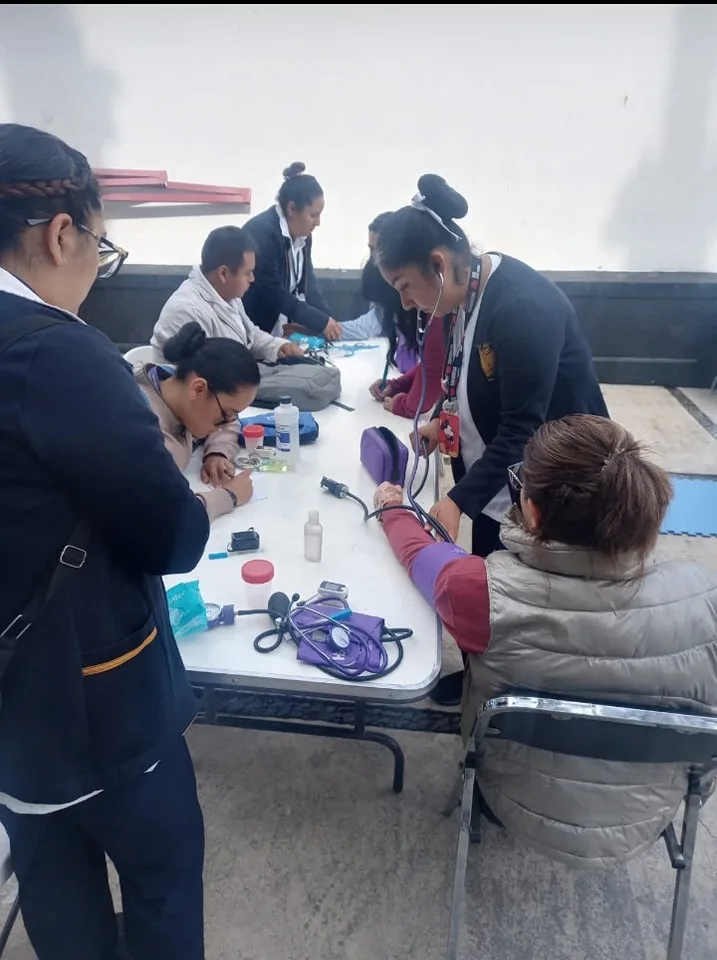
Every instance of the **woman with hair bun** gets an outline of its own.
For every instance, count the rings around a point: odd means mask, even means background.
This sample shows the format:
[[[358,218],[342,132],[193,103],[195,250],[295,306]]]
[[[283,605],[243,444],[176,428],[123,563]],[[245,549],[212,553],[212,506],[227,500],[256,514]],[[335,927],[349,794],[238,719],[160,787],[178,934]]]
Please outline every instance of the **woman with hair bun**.
[[[472,520],[472,552],[483,557],[500,548],[500,522],[511,501],[505,480],[508,466],[522,459],[524,446],[541,423],[575,413],[609,416],[587,346],[571,303],[549,279],[515,258],[499,253],[476,254],[456,220],[466,216],[468,203],[438,175],[426,174],[418,180],[418,193],[409,205],[395,212],[382,226],[375,255],[383,277],[399,292],[404,309],[416,308],[434,323],[444,322],[443,397],[419,434],[429,453],[438,447],[451,457],[455,486],[431,510],[455,540],[463,513]],[[446,705],[460,700],[461,673],[442,678],[433,697]]]
[[[135,368],[135,378],[158,419],[166,446],[180,470],[185,470],[191,458],[195,439],[205,439],[203,458],[202,479],[216,489],[198,495],[206,507],[210,521],[249,501],[253,493],[250,471],[243,471],[236,475],[233,461],[239,452],[237,416],[253,403],[260,381],[259,365],[245,345],[228,338],[208,338],[198,322],[194,321],[185,325],[164,344],[164,356],[173,366],[145,364]]]
[[[19,124],[0,124],[0,537],[4,556],[0,601],[0,819],[9,836],[24,925],[38,960],[110,960],[121,955],[106,862],[109,857],[119,875],[127,947],[134,960],[203,960],[203,880],[204,832],[192,761],[184,737],[198,707],[174,637],[162,576],[191,572],[203,555],[209,532],[208,513],[174,463],[126,362],[106,336],[76,316],[94,281],[118,270],[127,254],[106,238],[99,185],[85,156],[51,134]]]
[[[669,477],[643,455],[638,443],[623,427],[603,417],[575,415],[542,424],[527,442],[523,463],[513,465],[507,474],[516,503],[501,522],[501,537],[506,549],[481,559],[451,544],[435,542],[411,512],[396,510],[382,514],[387,540],[426,600],[433,606],[466,658],[461,729],[469,737],[483,701],[516,689],[556,697],[579,697],[638,706],[717,715],[717,576],[698,564],[660,561],[653,553],[671,495]],[[626,860],[651,846],[676,815],[687,788],[687,769],[679,764],[609,763],[560,755],[488,738],[481,746],[477,778],[482,801],[502,823],[540,851],[580,866],[607,865]],[[377,508],[402,503],[402,489],[384,483],[375,495]]]
[[[284,325],[296,326],[312,334],[331,340],[338,339],[341,332],[339,324],[331,317],[314,272],[312,260],[312,233],[320,223],[325,203],[323,190],[314,176],[307,174],[303,163],[295,162],[285,169],[275,205],[249,220],[245,225],[257,248],[257,259],[253,283],[243,298],[244,307],[253,323],[268,333],[282,337]]]

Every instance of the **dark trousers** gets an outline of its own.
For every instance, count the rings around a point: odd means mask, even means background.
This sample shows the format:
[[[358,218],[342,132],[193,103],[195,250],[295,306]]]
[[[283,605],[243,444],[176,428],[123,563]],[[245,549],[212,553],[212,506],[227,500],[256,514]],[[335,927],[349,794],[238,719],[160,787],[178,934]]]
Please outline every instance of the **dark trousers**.
[[[472,522],[472,554],[484,558],[496,550],[503,549],[499,536],[500,526],[499,522],[482,513]]]
[[[39,960],[113,960],[117,955],[117,934],[114,910],[108,882],[105,854],[112,860],[120,879],[126,943],[132,960],[203,960],[203,883],[204,831],[191,758],[183,737],[168,750],[157,767],[151,772],[66,810],[46,815],[18,815],[0,807],[0,816],[10,836],[13,864],[18,880],[24,925]]]

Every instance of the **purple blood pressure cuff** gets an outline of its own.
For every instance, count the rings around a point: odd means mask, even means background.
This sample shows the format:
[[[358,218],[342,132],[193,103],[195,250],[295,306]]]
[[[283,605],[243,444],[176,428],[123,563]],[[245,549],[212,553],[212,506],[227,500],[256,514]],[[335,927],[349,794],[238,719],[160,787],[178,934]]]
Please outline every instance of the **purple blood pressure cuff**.
[[[467,555],[466,551],[454,544],[445,542],[432,544],[426,547],[418,554],[411,567],[411,578],[429,604],[434,605],[435,587],[436,581],[443,568],[453,560]]]
[[[351,637],[350,627],[358,628],[365,642],[363,644],[352,639],[347,649],[340,654],[341,664],[345,669],[360,668],[369,673],[376,673],[385,667],[385,652],[381,640],[385,627],[385,621],[381,618],[352,612],[351,616],[341,621],[340,625],[348,628]],[[303,635],[297,635],[298,644],[297,659],[306,663],[325,668],[336,655],[329,644],[326,635],[326,624],[322,616],[330,617],[336,614],[336,607],[312,603],[310,608],[296,608],[292,615],[292,623],[302,631]]]
[[[364,430],[361,437],[360,446],[360,458],[361,462],[377,485],[386,481],[400,486],[404,486],[408,455],[408,449],[395,435],[391,430],[385,427],[372,427]]]

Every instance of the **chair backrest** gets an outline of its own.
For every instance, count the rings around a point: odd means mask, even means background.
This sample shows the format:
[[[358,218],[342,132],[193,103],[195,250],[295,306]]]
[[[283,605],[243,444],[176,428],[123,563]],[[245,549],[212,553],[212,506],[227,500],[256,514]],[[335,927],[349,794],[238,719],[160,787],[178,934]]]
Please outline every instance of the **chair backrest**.
[[[478,720],[478,737],[494,737],[566,755],[619,762],[682,763],[707,770],[717,767],[717,717],[656,709],[647,709],[577,700],[556,699],[538,695],[508,694],[486,701]]]
[[[154,348],[150,345],[143,345],[141,346],[133,347],[124,354],[124,359],[133,364],[156,361],[157,357]]]

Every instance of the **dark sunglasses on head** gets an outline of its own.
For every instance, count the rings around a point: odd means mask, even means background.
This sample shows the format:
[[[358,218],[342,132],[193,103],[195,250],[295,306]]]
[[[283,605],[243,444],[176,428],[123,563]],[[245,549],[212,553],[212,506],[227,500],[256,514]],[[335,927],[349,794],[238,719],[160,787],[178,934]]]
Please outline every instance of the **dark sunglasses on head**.
[[[524,486],[523,477],[523,462],[521,461],[507,468],[509,494],[510,494],[512,504],[520,509],[520,502],[521,492]]]
[[[74,226],[80,231],[94,238],[98,245],[99,261],[97,279],[108,279],[116,275],[128,256],[128,252],[105,237],[101,237],[84,225],[73,221]],[[51,223],[51,217],[41,219],[28,219],[24,222],[29,226],[36,226]]]

